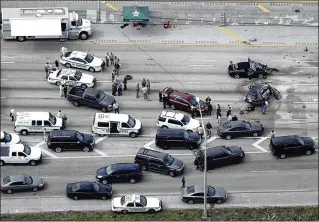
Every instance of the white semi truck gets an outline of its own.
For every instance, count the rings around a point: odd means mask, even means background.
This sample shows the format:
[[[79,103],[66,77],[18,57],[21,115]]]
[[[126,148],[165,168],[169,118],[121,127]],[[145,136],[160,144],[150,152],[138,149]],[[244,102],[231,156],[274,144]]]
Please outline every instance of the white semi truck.
[[[92,33],[91,22],[88,20],[80,18],[78,14],[74,12],[70,13],[67,7],[48,7],[44,8],[2,8],[2,35],[3,39],[15,39],[21,42],[25,41],[27,39],[54,39],[56,38],[61,40],[72,39],[77,39],[86,40]]]

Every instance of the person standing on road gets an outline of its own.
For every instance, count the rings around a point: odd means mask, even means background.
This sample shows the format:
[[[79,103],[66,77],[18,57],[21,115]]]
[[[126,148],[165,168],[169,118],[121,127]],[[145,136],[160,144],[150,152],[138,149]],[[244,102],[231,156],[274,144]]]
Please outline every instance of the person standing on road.
[[[114,113],[118,113],[119,115],[119,105],[116,100],[113,105],[113,107]]]
[[[46,79],[48,78],[49,74],[49,63],[47,62],[44,68],[45,69]]]
[[[185,188],[185,185],[186,181],[184,176],[182,179],[182,188]]]
[[[63,95],[64,93],[64,84],[60,84],[59,86],[60,92],[60,97],[61,97],[65,96]]]
[[[211,103],[208,103],[207,106],[207,113],[210,117],[211,116],[212,110],[213,109]]]
[[[111,65],[114,65],[114,56],[112,52],[111,53],[109,56],[109,58]]]
[[[59,110],[56,116],[59,118],[62,118],[62,115],[61,110]]]
[[[146,80],[147,93],[149,96],[150,92],[150,83],[149,79]]]
[[[198,133],[201,139],[203,138],[203,132],[204,134],[203,128],[201,123],[198,129]]]
[[[217,119],[221,118],[222,114],[221,116],[221,108],[219,104],[217,105],[216,114],[216,118],[217,116],[216,120]]]
[[[137,83],[136,90],[136,98],[139,98],[139,92],[140,88],[139,83]]]
[[[109,57],[109,53],[107,53],[105,57],[106,62],[106,66],[109,67],[109,61],[110,61]]]
[[[261,110],[264,115],[265,115],[268,107],[268,102],[266,101],[264,101],[264,104],[263,104],[261,109],[263,110]]]
[[[160,90],[159,93],[159,102],[162,102],[163,98],[163,96]]]
[[[112,86],[112,96],[116,96],[117,87],[115,83],[113,81]]]
[[[118,96],[122,96],[122,89],[123,87],[121,82],[119,82],[118,85],[118,90],[117,88],[118,92]]]
[[[207,137],[210,138],[211,136],[212,125],[211,125],[209,121],[206,125],[207,133]]]
[[[55,61],[55,65],[58,70],[59,67],[59,63],[56,59]]]
[[[166,106],[168,102],[168,98],[167,94],[163,93],[162,98],[163,105],[163,109],[166,109]]]
[[[142,87],[143,89],[146,85],[146,81],[145,78],[143,78],[142,83]]]
[[[14,110],[12,106],[10,109],[10,113],[11,121],[14,121]]]
[[[124,89],[125,92],[127,89],[127,78],[125,77],[123,81]]]
[[[271,138],[275,138],[275,131],[273,129],[271,132]]]
[[[67,94],[68,88],[67,84],[64,84],[63,90],[64,92],[64,97],[67,98]]]
[[[231,115],[231,111],[232,109],[230,105],[228,103],[228,107],[226,112],[226,116],[229,117]]]
[[[193,106],[191,106],[191,115],[194,120],[195,118],[195,107]]]
[[[142,89],[142,92],[144,96],[144,99],[148,99],[147,93],[148,91],[148,89],[145,85]]]
[[[231,120],[232,121],[238,121],[238,117],[235,115],[234,115]]]
[[[206,97],[205,101],[208,105],[211,101],[211,99],[208,95],[207,98]]]

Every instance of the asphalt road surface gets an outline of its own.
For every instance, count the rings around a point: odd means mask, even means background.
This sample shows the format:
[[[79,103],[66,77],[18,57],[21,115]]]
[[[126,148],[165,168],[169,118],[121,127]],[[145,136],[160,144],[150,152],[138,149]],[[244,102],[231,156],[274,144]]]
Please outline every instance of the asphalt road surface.
[[[143,45],[125,44],[95,44],[88,42],[84,44],[71,42],[31,42],[19,43],[11,41],[1,43],[1,129],[13,133],[13,124],[9,117],[10,106],[14,107],[16,112],[27,111],[48,111],[55,113],[59,110],[68,117],[67,128],[89,133],[94,113],[100,111],[84,107],[75,107],[63,98],[59,97],[59,88],[45,81],[44,64],[58,58],[62,46],[72,50],[91,52],[98,57],[104,58],[106,52],[112,52],[120,58],[122,67],[118,78],[122,80],[127,73],[134,77],[128,83],[128,91],[124,91],[123,96],[116,98],[120,104],[120,113],[127,113],[142,121],[144,128],[143,136],[134,139],[119,137],[96,137],[97,147],[94,152],[84,153],[79,151],[56,154],[47,148],[42,135],[28,135],[21,139],[32,146],[41,146],[45,160],[38,166],[1,166],[1,176],[24,173],[43,177],[46,182],[46,189],[35,194],[28,193],[1,195],[1,212],[52,211],[52,203],[60,203],[56,210],[72,209],[90,204],[90,209],[110,209],[110,202],[101,205],[99,201],[85,201],[71,202],[64,197],[66,183],[71,182],[95,179],[95,173],[98,168],[115,162],[132,162],[138,149],[144,146],[152,149],[161,150],[155,146],[153,141],[156,130],[156,119],[163,109],[162,104],[158,102],[158,91],[167,86],[191,93],[204,99],[208,96],[212,98],[214,106],[213,116],[204,116],[204,122],[210,121],[213,126],[213,136],[208,141],[208,146],[223,145],[240,145],[247,154],[246,161],[241,164],[217,169],[208,173],[208,184],[225,187],[231,193],[229,201],[224,206],[243,206],[312,204],[318,204],[318,152],[310,156],[295,157],[279,160],[270,154],[268,148],[270,131],[274,129],[277,135],[297,134],[316,138],[318,134],[318,71],[318,59],[315,48],[309,48],[309,52],[305,53],[298,47],[253,47],[235,46],[221,47],[165,45],[147,44]],[[225,111],[228,103],[232,105],[234,113],[238,114],[240,108],[245,106],[244,98],[250,84],[256,82],[268,82],[282,93],[281,101],[271,100],[267,115],[262,115],[259,110],[239,117],[250,120],[259,120],[265,125],[265,133],[259,138],[236,139],[229,141],[218,138],[215,131],[217,124],[214,107],[219,103]],[[115,195],[134,193],[141,193],[148,195],[160,196],[167,208],[190,207],[180,201],[179,192],[181,184],[181,177],[172,178],[168,176],[145,171],[143,181],[136,184],[113,184]],[[249,56],[258,61],[279,69],[279,72],[265,80],[233,79],[227,75],[226,70],[230,60],[237,62],[246,60]],[[189,150],[170,150],[169,153],[184,161],[186,166],[185,175],[187,185],[202,183],[203,174],[196,170],[193,164],[194,157]],[[111,67],[100,73],[94,73],[98,81],[96,88],[111,94]],[[135,98],[135,86],[144,77],[151,80],[151,93],[149,100]]]

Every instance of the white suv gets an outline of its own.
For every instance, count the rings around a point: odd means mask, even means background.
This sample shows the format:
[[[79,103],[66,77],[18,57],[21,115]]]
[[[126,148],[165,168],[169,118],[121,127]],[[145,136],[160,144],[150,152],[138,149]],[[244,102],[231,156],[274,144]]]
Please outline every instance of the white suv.
[[[182,129],[183,129],[188,131],[197,132],[198,128],[200,124],[198,120],[193,119],[184,114],[180,113],[173,112],[169,111],[163,111],[159,117],[157,122],[157,126],[163,128]]]

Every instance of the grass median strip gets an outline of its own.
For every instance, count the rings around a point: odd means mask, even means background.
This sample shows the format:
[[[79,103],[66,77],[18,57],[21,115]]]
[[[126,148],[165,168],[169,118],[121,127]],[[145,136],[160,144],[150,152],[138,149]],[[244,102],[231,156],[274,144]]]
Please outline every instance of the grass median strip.
[[[36,213],[10,214],[1,214],[1,221],[201,221],[202,210],[196,210],[164,210],[163,212],[152,214],[124,214],[98,211],[90,212],[84,212],[70,211],[66,212]],[[209,217],[209,221],[261,221],[319,221],[318,210],[318,206],[306,206],[304,207],[274,207],[252,208],[215,208],[208,211]]]

